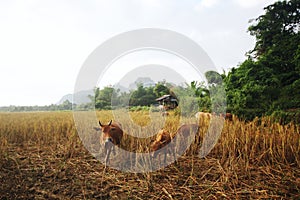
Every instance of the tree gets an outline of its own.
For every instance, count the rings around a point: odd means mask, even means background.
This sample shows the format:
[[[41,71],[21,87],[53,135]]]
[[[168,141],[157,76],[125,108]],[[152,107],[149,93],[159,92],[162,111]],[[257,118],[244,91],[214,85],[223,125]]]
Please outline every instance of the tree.
[[[110,87],[105,87],[101,90],[98,88],[95,89],[95,107],[98,109],[111,109],[113,96],[115,91],[114,88]]]
[[[292,0],[288,1],[279,1],[275,3],[264,8],[266,12],[265,14],[258,17],[257,19],[253,20],[255,23],[251,25],[248,29],[250,34],[256,37],[256,43],[255,47],[251,52],[257,56],[261,56],[266,54],[270,49],[276,49],[281,48],[278,46],[284,46],[289,47],[289,50],[293,50],[290,52],[294,52],[293,49],[299,45],[299,36],[300,8],[300,0]],[[291,43],[294,39],[297,43]],[[284,57],[285,55],[280,54]]]
[[[72,104],[69,100],[65,100],[61,105],[59,105],[60,108],[58,109],[63,110],[72,110]]]
[[[129,101],[130,106],[150,106],[150,105],[155,103],[156,96],[154,92],[154,88],[152,87],[147,87],[147,88],[142,85],[144,84],[138,84],[138,88],[134,91],[133,90]]]
[[[165,82],[159,82],[155,85],[154,90],[154,92],[157,98],[170,93],[170,91],[168,87],[167,87]]]
[[[274,74],[278,76],[281,86],[286,86],[291,84],[300,78],[299,73],[298,58],[300,46],[300,36],[299,32],[300,26],[300,0],[291,0],[289,1],[279,1],[265,8],[266,13],[255,20],[256,23],[252,24],[249,28],[250,34],[256,37],[257,42],[254,49],[251,51],[261,64],[266,65],[266,66],[272,68]],[[298,70],[298,73],[294,73]]]
[[[193,81],[189,84],[191,85],[187,85],[187,90],[193,91],[192,92],[193,94],[196,98],[198,105],[198,109],[201,111],[210,111],[211,109],[211,103],[209,89],[206,87],[204,82],[201,82]]]
[[[235,113],[249,119],[258,116],[271,114],[275,110],[282,110],[300,107],[300,69],[299,65],[300,39],[299,29],[300,17],[300,0],[291,0],[289,1],[279,1],[264,8],[265,13],[252,21],[252,25],[248,29],[251,35],[256,36],[256,44],[253,50],[250,50],[248,59],[241,64],[237,69],[234,68],[230,71],[225,79],[227,95],[227,104]]]

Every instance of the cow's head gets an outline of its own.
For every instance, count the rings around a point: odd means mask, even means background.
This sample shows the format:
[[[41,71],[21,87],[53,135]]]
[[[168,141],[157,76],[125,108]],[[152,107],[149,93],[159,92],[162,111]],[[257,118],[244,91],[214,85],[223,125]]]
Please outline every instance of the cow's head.
[[[152,150],[151,156],[152,158],[156,157],[159,152],[160,152],[159,150],[171,142],[171,137],[169,132],[165,130],[161,129],[163,130],[161,130],[157,133],[155,141],[151,144],[151,152]]]
[[[114,145],[113,144],[115,140],[113,137],[113,132],[116,128],[112,126],[111,127],[112,121],[112,120],[107,124],[109,125],[103,125],[99,120],[99,124],[101,128],[102,134],[102,139],[104,142],[104,147],[106,156],[105,161],[105,166],[108,162],[111,151],[112,150]]]
[[[111,142],[113,143],[114,142],[113,135],[114,130],[115,132],[115,127],[111,126],[112,122],[112,120],[107,124],[109,125],[105,125],[101,124],[100,120],[99,122],[99,126],[100,124],[101,129],[103,136],[102,134],[102,139],[103,139],[105,143],[110,141]]]

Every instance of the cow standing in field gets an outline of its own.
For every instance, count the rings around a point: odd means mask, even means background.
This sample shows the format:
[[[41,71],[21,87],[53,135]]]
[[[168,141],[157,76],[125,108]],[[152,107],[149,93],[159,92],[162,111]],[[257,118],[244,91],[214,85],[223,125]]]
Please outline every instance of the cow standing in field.
[[[112,120],[111,120],[108,125],[102,125],[100,121],[99,122],[100,128],[101,126],[102,136],[102,142],[104,142],[104,147],[106,156],[105,159],[105,166],[106,166],[109,160],[110,155],[111,151],[114,151],[115,154],[115,145],[120,145],[123,135],[123,131],[121,126],[120,124],[116,122],[112,122]]]
[[[191,132],[197,133],[199,128],[200,127],[196,124],[185,124],[181,126],[180,126],[177,131],[176,134],[176,136],[180,134],[180,136],[184,137],[185,138],[189,136]]]
[[[164,117],[169,116],[169,113],[166,111],[164,111],[164,113],[163,111],[161,115]]]
[[[155,141],[151,144],[151,151],[153,152],[152,157],[153,158],[155,158],[160,153],[158,150],[164,147],[170,143],[172,139],[171,136],[171,134],[167,131],[162,129],[157,133]],[[168,152],[171,156],[171,153],[174,157],[174,161],[175,159],[175,152],[173,146],[174,145],[169,145],[169,147],[163,151],[164,155],[164,162],[166,162],[166,155]]]
[[[164,155],[164,162],[166,162],[166,159],[167,153],[174,156],[174,161],[176,161],[176,157],[175,146],[176,144],[177,151],[181,153],[183,153],[189,145],[192,142],[188,143],[188,139],[193,139],[195,138],[190,138],[189,137],[192,133],[194,134],[198,133],[199,127],[197,124],[185,124],[181,126],[180,126],[172,138],[171,134],[167,131],[162,129],[157,133],[156,140],[152,143],[151,147],[151,151],[153,152],[152,158],[155,158],[160,152],[158,150],[166,146],[166,145],[170,145],[163,151]],[[170,143],[172,139],[176,139],[176,142],[169,144]],[[183,148],[185,149],[180,149]]]
[[[230,113],[220,113],[219,116],[224,118],[225,120],[232,121],[233,119],[233,115]],[[214,115],[216,115],[215,113]]]
[[[211,113],[201,112],[197,112],[195,115],[195,116],[198,120],[202,118],[203,119],[210,119],[211,117]]]
[[[233,115],[230,113],[226,113],[225,115],[225,119],[229,121],[232,121],[233,119]]]
[[[184,152],[191,142],[189,139],[192,140],[196,138],[190,138],[190,135],[193,134],[197,134],[199,129],[199,126],[196,124],[185,124],[181,126],[180,126],[176,132],[175,135],[176,142],[177,152],[181,153],[180,154]],[[196,141],[197,145],[199,142],[200,141]],[[198,138],[197,136],[196,139]]]
[[[213,114],[204,112],[197,112],[195,115],[195,116],[198,120],[201,119],[211,119],[212,115],[215,116],[219,116],[224,118],[229,121],[232,121],[233,119],[233,115],[230,113],[222,113],[218,114],[214,113]]]

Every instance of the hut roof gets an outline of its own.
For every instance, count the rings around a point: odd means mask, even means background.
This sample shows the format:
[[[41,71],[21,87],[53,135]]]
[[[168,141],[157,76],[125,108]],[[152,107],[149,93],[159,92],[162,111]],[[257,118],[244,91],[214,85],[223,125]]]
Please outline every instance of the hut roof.
[[[171,99],[176,99],[176,98],[169,94],[167,95],[163,95],[163,96],[156,99],[156,101],[160,101],[166,99],[170,99],[171,101],[175,101]]]

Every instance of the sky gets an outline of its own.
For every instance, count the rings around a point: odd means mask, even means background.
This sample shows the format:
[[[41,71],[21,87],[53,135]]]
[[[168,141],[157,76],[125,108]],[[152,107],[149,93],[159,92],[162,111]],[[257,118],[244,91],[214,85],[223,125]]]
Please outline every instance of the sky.
[[[101,44],[116,35],[132,30],[146,28],[156,28],[172,30],[184,35],[199,44],[212,60],[220,73],[237,66],[246,59],[245,53],[254,48],[255,38],[248,33],[249,20],[256,18],[264,13],[263,8],[275,2],[275,0],[146,0],[92,0],[88,1],[70,0],[26,0],[12,0],[10,1],[0,1],[0,106],[19,105],[48,105],[58,102],[63,95],[73,92],[77,76],[83,64],[91,53]],[[99,78],[99,86],[114,84],[135,68],[151,64],[161,65],[171,67],[182,61],[175,62],[177,58],[161,53],[138,52],[134,55],[129,55],[112,64],[111,70],[107,70],[104,78]],[[186,80],[194,79],[193,72],[187,71],[187,75],[183,75]]]

